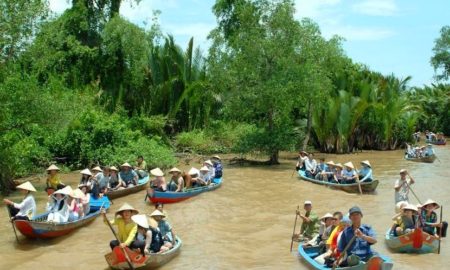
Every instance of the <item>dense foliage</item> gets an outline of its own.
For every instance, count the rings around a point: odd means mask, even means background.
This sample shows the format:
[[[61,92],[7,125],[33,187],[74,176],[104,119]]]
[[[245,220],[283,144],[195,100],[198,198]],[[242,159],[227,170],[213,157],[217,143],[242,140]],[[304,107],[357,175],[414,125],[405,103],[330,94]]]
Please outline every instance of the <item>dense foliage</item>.
[[[431,61],[440,82],[429,86],[411,88],[407,83],[411,79],[379,74],[348,58],[342,48],[340,37],[324,38],[317,24],[308,19],[299,21],[294,18],[294,2],[290,0],[217,0],[211,11],[217,16],[217,26],[210,34],[211,46],[207,53],[195,47],[193,39],[182,49],[170,35],[161,34],[156,10],[150,29],[140,28],[119,15],[122,0],[72,0],[72,6],[59,16],[50,13],[46,0],[0,0],[0,153],[0,189],[9,189],[13,178],[42,170],[52,162],[64,162],[72,169],[99,164],[118,164],[125,161],[133,162],[137,155],[143,154],[150,166],[168,167],[175,163],[173,151],[205,153],[227,152],[263,154],[269,156],[269,163],[277,164],[279,151],[311,147],[327,152],[346,153],[358,149],[394,149],[411,140],[411,135],[416,129],[440,131],[450,134],[450,86],[444,82],[448,79],[449,55],[449,26],[444,26],[436,43]],[[140,0],[129,0],[132,5]]]

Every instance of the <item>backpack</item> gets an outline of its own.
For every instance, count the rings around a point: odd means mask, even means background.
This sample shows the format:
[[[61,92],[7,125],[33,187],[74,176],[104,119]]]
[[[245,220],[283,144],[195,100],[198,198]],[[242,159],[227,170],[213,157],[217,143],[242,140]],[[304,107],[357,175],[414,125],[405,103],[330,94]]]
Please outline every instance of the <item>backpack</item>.
[[[161,232],[157,229],[150,227],[150,229],[152,233],[152,239],[150,247],[150,250],[155,253],[159,252],[162,245],[163,247],[164,243]]]

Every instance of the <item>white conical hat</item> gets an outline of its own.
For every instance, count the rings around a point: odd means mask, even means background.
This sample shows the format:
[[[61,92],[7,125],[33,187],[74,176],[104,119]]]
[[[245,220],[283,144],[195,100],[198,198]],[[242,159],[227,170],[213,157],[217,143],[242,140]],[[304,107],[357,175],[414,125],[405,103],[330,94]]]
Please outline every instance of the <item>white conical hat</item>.
[[[216,155],[213,155],[215,156],[211,157],[216,159],[221,160],[220,156]]]
[[[428,199],[422,206],[422,208],[426,208],[425,207],[430,204],[434,204],[436,208],[434,209],[438,209],[440,207],[439,204],[434,201],[430,199]]]
[[[131,218],[135,223],[141,227],[148,229],[149,228],[149,224],[146,215],[142,214],[138,214],[140,215],[133,215]]]
[[[361,161],[361,164],[364,164],[371,168],[372,167],[369,161],[367,160],[363,160],[365,161]]]
[[[115,214],[117,215],[121,213],[120,212],[127,210],[129,210],[133,212],[131,213],[137,214],[140,212],[133,207],[127,203],[125,203],[118,209],[120,210],[117,210]]]
[[[402,208],[403,212],[405,210],[411,210],[417,212],[418,212],[418,208],[414,205],[410,204],[408,204]]]
[[[193,167],[189,170],[188,174],[191,175],[199,174],[199,170]]]
[[[78,188],[74,190],[70,196],[73,196],[71,197],[76,198],[80,199],[84,197],[86,195]]]
[[[168,172],[171,173],[176,172],[180,172],[181,174],[181,170],[175,167],[173,168]]]
[[[54,170],[59,171],[60,169],[55,165],[53,164],[51,165],[45,170],[49,171]]]
[[[87,175],[92,176],[92,174],[90,170],[89,169],[85,169],[81,171],[80,170],[80,174],[84,174]]]
[[[117,171],[115,172],[119,171],[115,166],[111,166],[110,169],[112,171]]]
[[[35,192],[36,192],[36,190],[32,184],[28,181],[26,182],[21,184],[16,187],[17,188],[30,191]]]
[[[163,171],[159,168],[154,168],[156,169],[152,169],[150,172],[152,175],[157,176],[164,176],[164,175]]]
[[[336,164],[331,160],[325,163],[328,165],[333,166]]]
[[[91,170],[94,171],[99,171],[99,172],[103,170],[98,166],[95,167]]]
[[[331,213],[327,213],[319,219],[322,221],[325,221],[326,218],[330,218],[335,219]]]
[[[151,217],[156,216],[160,216],[165,217],[165,214],[158,210],[154,210],[150,215]]]
[[[211,160],[208,160],[204,161],[204,164],[209,164],[207,165],[213,166],[213,164]]]
[[[348,162],[343,165],[352,169],[354,169],[354,166],[352,162]]]
[[[343,169],[343,167],[341,163],[337,163],[333,166]]]
[[[209,171],[209,168],[206,166],[204,166],[200,168],[200,171]]]
[[[133,167],[127,162],[125,162],[125,163],[120,166],[123,167],[131,167],[129,168]]]
[[[72,188],[69,186],[67,186],[63,188],[58,190],[52,194],[56,194],[69,195],[73,192]]]

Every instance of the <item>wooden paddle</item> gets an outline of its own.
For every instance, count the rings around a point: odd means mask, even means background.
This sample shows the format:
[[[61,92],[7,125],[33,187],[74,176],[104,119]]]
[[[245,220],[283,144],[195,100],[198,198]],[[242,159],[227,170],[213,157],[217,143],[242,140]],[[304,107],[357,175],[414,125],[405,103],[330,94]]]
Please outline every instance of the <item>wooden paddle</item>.
[[[102,213],[106,221],[114,236],[119,243],[119,246],[122,250],[124,254],[128,264],[130,268],[130,269],[134,270],[135,269],[130,259],[128,254],[125,249],[120,245],[121,243],[114,229],[109,221],[106,216],[106,213]]]
[[[356,181],[358,184],[359,191],[361,195],[363,194],[361,184],[359,180],[359,177],[357,173],[356,180]]]
[[[16,230],[14,222],[12,219],[11,213],[10,212],[7,206],[6,205],[6,209],[8,213],[9,219],[12,225],[13,229],[16,239],[17,242],[19,242],[19,241]]]
[[[347,244],[344,249],[339,256],[333,265],[332,270],[335,270],[339,262],[350,247],[352,245],[356,238],[357,237],[355,233],[354,235],[351,239]]]
[[[419,203],[420,204],[422,204],[420,200],[417,195],[416,195],[414,191],[408,183],[406,180],[405,182],[411,192]]]
[[[443,210],[443,206],[441,206],[440,213],[440,222],[441,226],[439,231],[439,235],[438,250],[438,254],[440,254],[441,241],[442,235],[442,228],[443,230],[442,223],[442,218]]]
[[[299,204],[297,207],[294,225],[293,232],[291,239],[290,252],[292,252],[293,242],[293,238],[295,233],[297,220],[298,219],[298,215],[297,213],[299,210]]]

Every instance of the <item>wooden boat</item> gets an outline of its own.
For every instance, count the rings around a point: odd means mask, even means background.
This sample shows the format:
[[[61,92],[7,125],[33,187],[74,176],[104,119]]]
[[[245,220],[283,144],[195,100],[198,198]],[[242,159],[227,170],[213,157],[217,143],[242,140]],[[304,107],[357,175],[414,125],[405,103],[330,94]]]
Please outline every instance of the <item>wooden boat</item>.
[[[386,232],[385,239],[387,246],[392,250],[396,252],[403,253],[429,253],[437,251],[439,242],[437,238],[425,232],[422,229],[418,228],[413,232],[397,237],[393,236],[390,229]]]
[[[139,191],[145,189],[149,181],[149,176],[145,176],[144,178],[138,180],[138,185],[128,188],[115,190],[109,191],[105,194],[107,195],[109,199],[113,199],[127,195],[138,192]]]
[[[305,172],[299,169],[298,173],[299,177],[304,180],[310,182],[321,185],[323,185],[336,189],[342,190],[351,193],[359,193],[359,188],[357,183],[347,184],[341,184],[318,180],[306,177]],[[374,180],[370,182],[362,182],[360,183],[362,191],[365,192],[371,192],[375,191],[379,183],[379,181],[378,180]]]
[[[426,140],[426,143],[434,144],[435,145],[446,145],[446,139],[442,140]]]
[[[65,235],[80,227],[82,227],[94,220],[98,216],[100,215],[100,209],[94,210],[91,209],[91,212],[83,218],[76,221],[59,223],[47,222],[48,212],[38,215],[31,220],[15,220],[14,225],[23,235],[29,238],[53,238]],[[105,209],[110,208],[108,203],[108,207],[104,206]]]
[[[371,258],[366,262],[361,261],[358,265],[349,267],[337,267],[336,270],[367,270],[376,269],[389,270],[393,268],[393,263],[389,257],[381,255],[382,256],[375,256]],[[318,246],[310,247],[304,247],[301,243],[298,248],[298,252],[301,257],[314,269],[327,270],[331,269],[322,264],[320,264],[313,259],[319,255],[318,249],[319,250]]]
[[[139,252],[125,248],[125,249],[132,264],[135,269],[153,269],[159,267],[172,259],[180,253],[182,245],[181,239],[177,237],[177,242],[175,246],[171,249],[163,253],[152,254],[144,256]],[[130,269],[125,257],[124,253],[120,247],[115,247],[112,252],[105,255],[105,258],[110,268],[115,269]]]
[[[158,203],[156,202],[165,203],[173,203],[185,200],[195,196],[201,193],[214,190],[218,188],[222,185],[222,178],[215,178],[210,185],[206,186],[189,189],[185,191],[181,192],[170,192],[168,191],[164,192],[156,191],[150,188],[147,196],[152,203]]]
[[[405,155],[405,159],[411,161],[416,162],[433,163],[436,159],[436,155],[420,157],[418,158],[414,158],[410,157],[407,155]]]

